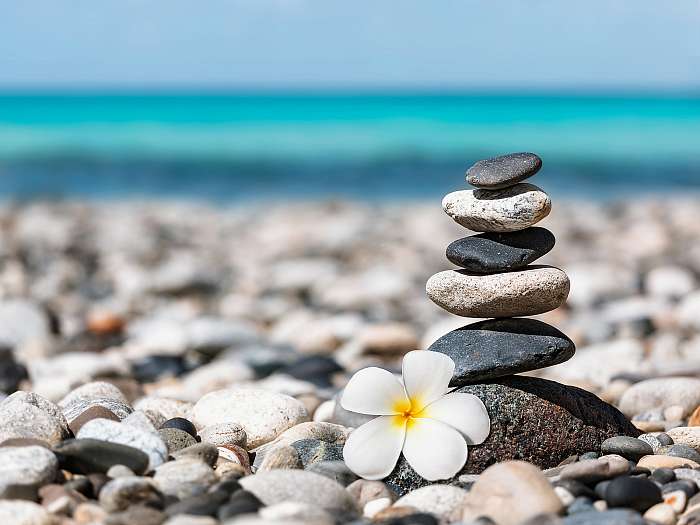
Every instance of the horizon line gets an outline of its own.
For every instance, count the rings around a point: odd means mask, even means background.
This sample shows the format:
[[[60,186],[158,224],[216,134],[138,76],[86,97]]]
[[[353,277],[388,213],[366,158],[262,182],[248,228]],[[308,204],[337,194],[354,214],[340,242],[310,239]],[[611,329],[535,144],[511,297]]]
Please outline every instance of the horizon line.
[[[280,86],[262,85],[149,84],[137,85],[132,84],[114,85],[101,84],[7,85],[0,84],[0,96],[65,95],[115,95],[239,95],[244,96],[267,95],[397,95],[402,96],[421,95],[518,96],[641,96],[700,97],[700,86],[661,86],[647,87],[620,85],[614,86],[578,86],[566,85],[545,87],[541,86],[404,86],[383,85],[371,86],[328,85],[324,86],[300,85],[286,85]]]

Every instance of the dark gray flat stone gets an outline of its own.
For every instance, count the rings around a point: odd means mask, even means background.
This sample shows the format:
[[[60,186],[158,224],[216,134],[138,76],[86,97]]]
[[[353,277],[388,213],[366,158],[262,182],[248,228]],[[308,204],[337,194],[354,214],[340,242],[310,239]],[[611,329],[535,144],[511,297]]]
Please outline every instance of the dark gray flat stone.
[[[479,161],[467,170],[466,179],[469,184],[482,189],[502,189],[516,184],[537,173],[543,164],[541,158],[534,153],[520,152]]]
[[[125,465],[137,474],[140,475],[146,472],[149,462],[149,458],[142,450],[122,444],[87,438],[65,440],[53,449],[60,462],[61,468],[70,471],[84,474],[99,473],[106,473],[113,465]]]
[[[474,273],[490,273],[514,270],[522,268],[535,261],[550,251],[555,246],[555,237],[548,229],[537,227],[531,227],[520,231],[500,233],[496,232],[484,233],[459,239],[449,244],[446,250],[446,257],[453,263]]]
[[[455,484],[460,475],[480,473],[489,466],[497,462],[517,459],[530,462],[544,469],[555,467],[565,458],[591,450],[598,450],[605,439],[618,435],[638,436],[640,432],[628,421],[622,413],[593,394],[581,389],[538,378],[518,376],[513,376],[486,383],[464,386],[456,391],[475,395],[483,401],[491,420],[491,433],[483,444],[469,447],[469,457],[466,465],[454,478],[439,482]],[[402,456],[393,472],[384,481],[400,495],[431,483],[417,475]]]
[[[452,331],[441,337],[427,349],[449,355],[455,361],[456,367],[451,385],[462,385],[542,368],[564,362],[575,354],[575,345],[568,337],[555,328],[538,320],[521,318],[504,318],[477,322]]]

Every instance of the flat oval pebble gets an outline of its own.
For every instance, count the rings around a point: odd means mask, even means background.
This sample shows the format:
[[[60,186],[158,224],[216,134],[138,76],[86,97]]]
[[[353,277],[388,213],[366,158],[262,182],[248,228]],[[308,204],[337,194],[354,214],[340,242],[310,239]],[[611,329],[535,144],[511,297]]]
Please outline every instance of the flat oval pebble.
[[[563,505],[548,481],[539,469],[533,465],[522,461],[508,461],[491,466],[485,470],[464,498],[462,506],[462,522],[469,523],[482,516],[490,518],[500,525],[515,525],[539,514],[558,514],[563,510]],[[411,498],[411,493],[406,498]]]
[[[444,210],[451,218],[464,227],[477,232],[511,232],[525,229],[535,224],[547,216],[551,210],[551,201],[548,195],[538,187],[530,184],[523,183],[501,190],[463,190],[450,193],[443,198],[442,205]]]
[[[675,405],[682,407],[684,416],[691,414],[700,404],[700,379],[688,377],[665,377],[645,380],[634,384],[623,393],[619,403],[620,410],[629,417],[654,409],[664,408]]]
[[[244,429],[247,437],[247,446],[251,449],[273,440],[284,431],[297,424],[308,420],[308,414],[302,403],[289,396],[261,389],[247,388],[232,388],[209,393],[200,399],[193,408],[192,417],[193,423],[199,428],[229,422],[239,423]]]
[[[453,263],[473,273],[491,273],[514,270],[524,267],[538,259],[550,251],[555,246],[555,237],[548,229],[537,227],[533,227],[515,232],[493,233],[484,233],[459,239],[449,244],[446,250],[446,257]]]
[[[214,484],[217,480],[214,470],[207,464],[195,458],[181,458],[174,461],[167,462],[157,468],[153,477],[153,481],[158,489],[164,494],[177,497],[178,499],[182,499],[200,494],[207,491],[208,487]]]
[[[60,460],[62,468],[71,472],[84,474],[99,473],[106,473],[113,465],[124,465],[137,474],[143,474],[148,469],[149,457],[142,450],[128,445],[95,439],[84,438],[67,440],[53,448]]]
[[[357,511],[355,501],[342,485],[322,475],[301,470],[273,470],[247,476],[239,480],[241,485],[256,496],[266,505],[271,505],[285,501],[294,501],[316,505],[328,510]]]
[[[535,315],[547,312],[556,308],[565,302],[569,292],[570,284],[567,275],[560,269],[549,266],[529,266],[522,270],[488,275],[473,274],[463,270],[449,270],[437,273],[430,277],[426,284],[426,293],[433,302],[449,312],[460,316],[481,318],[500,317],[514,317]]]
[[[538,320],[519,318],[505,318],[488,320],[471,324],[450,332],[441,337],[430,346],[427,350],[440,352],[451,357],[456,365],[451,385],[460,385],[542,368],[561,363],[572,357],[575,351],[575,345],[570,339],[557,329]]]
[[[655,454],[652,448],[648,443],[636,438],[628,436],[615,436],[604,441],[601,446],[601,451],[605,454],[617,454],[631,460],[638,461],[642,456],[649,455]]]
[[[432,514],[447,522],[454,513],[460,511],[463,503],[464,498],[468,493],[462,488],[446,485],[435,484],[420,488],[400,498],[393,504],[396,506],[407,506],[415,508],[422,512]]]
[[[478,161],[466,171],[466,179],[468,183],[478,188],[489,189],[499,189],[511,186],[537,173],[543,164],[540,157],[533,153],[519,152]]]
[[[247,443],[247,436],[245,431],[240,424],[233,422],[225,422],[204,427],[200,430],[199,434],[202,441],[218,446],[231,445],[246,447]]]

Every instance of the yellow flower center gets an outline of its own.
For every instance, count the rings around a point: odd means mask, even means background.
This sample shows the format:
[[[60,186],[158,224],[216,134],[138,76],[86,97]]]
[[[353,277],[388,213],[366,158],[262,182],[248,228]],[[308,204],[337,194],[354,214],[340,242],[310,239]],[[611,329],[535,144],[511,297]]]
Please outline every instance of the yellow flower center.
[[[393,418],[393,423],[395,426],[403,428],[404,426],[409,427],[414,423],[414,418],[419,417],[422,411],[422,405],[416,397],[409,397],[411,398],[398,400],[394,403],[393,408],[396,414]]]

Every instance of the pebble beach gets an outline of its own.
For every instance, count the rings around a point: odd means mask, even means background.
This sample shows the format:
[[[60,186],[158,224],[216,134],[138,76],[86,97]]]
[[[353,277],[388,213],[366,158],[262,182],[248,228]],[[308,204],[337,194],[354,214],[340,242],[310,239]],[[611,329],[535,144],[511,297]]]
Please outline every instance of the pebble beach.
[[[445,214],[438,202],[417,200],[374,203],[348,201],[258,202],[230,207],[168,201],[36,202],[0,205],[0,523],[82,525],[333,524],[337,523],[422,524],[690,524],[700,522],[700,249],[699,199],[691,196],[606,202],[553,199],[547,215],[541,197],[530,221],[553,235],[535,231],[516,255],[524,265],[537,260],[532,280],[543,285],[542,293],[506,304],[467,294],[471,301],[454,303],[450,292],[456,285],[502,296],[515,284],[504,281],[500,259],[470,260],[468,246],[453,243],[470,233]],[[374,365],[398,372],[405,352],[429,348],[450,354],[452,337],[470,338],[454,329],[481,322],[479,338],[509,333],[508,350],[459,361],[453,385],[482,399],[491,414],[491,435],[485,443],[471,447],[464,471],[444,483],[421,481],[402,460],[384,481],[360,480],[343,462],[342,448],[349,434],[369,418],[342,409],[337,398],[354,371]],[[431,277],[476,264],[496,265],[474,285],[467,276],[442,287]],[[492,328],[488,317],[528,316],[525,326]],[[456,177],[455,192],[466,189]],[[542,253],[527,252],[533,242]]]

